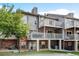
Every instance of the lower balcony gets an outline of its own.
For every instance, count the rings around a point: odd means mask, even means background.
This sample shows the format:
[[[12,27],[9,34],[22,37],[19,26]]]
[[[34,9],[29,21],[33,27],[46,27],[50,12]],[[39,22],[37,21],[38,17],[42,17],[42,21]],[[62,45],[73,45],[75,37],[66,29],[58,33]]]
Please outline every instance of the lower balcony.
[[[43,40],[50,40],[48,39],[53,40],[57,40],[62,39],[63,34],[62,36],[62,34],[50,33],[45,33],[37,32],[33,32],[31,33],[29,38],[32,40],[38,40],[36,39]]]
[[[79,40],[79,34],[68,34],[70,35],[65,34],[64,36],[64,40]]]
[[[61,34],[53,33],[48,33],[36,32],[32,32],[29,36],[29,40],[39,40],[37,39],[42,40],[64,40],[62,39],[67,40],[79,40],[79,34],[69,34],[71,35],[63,34],[65,35]]]

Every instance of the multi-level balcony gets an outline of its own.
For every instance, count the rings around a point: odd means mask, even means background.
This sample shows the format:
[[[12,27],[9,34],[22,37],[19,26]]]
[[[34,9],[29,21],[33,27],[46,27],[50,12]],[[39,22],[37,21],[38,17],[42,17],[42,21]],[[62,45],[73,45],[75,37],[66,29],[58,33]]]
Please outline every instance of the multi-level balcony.
[[[65,33],[64,38],[66,40],[79,40],[79,34],[74,34],[66,35]]]
[[[64,21],[66,22],[64,23],[65,25],[65,29],[69,28],[78,27],[79,27],[79,21],[75,20],[71,20],[69,19]]]
[[[36,39],[43,40],[49,40],[49,39],[53,40],[57,40],[62,39],[62,34],[50,33],[46,33],[36,32],[32,32],[30,35],[30,39],[33,40],[38,40]]]
[[[70,34],[70,35],[65,34],[64,37],[65,40],[71,40],[75,39],[75,38],[74,34]]]
[[[69,35],[65,34],[64,35],[62,34],[50,33],[46,33],[36,32],[32,32],[30,35],[30,40],[39,40],[37,39],[42,40],[79,40],[79,34],[73,34]]]
[[[79,21],[74,21],[74,27],[79,27]]]
[[[42,27],[46,26],[50,27],[54,27],[61,28],[63,27],[63,23],[58,21],[49,19],[46,19],[42,21],[39,21],[39,28]]]

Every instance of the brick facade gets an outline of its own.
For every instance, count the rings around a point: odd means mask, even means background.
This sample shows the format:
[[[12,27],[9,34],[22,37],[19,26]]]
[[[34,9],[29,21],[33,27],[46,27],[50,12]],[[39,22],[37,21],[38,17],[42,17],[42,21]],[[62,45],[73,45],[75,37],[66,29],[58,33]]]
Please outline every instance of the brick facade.
[[[19,43],[21,47],[21,49],[26,49],[27,47],[27,38],[26,37],[22,37],[21,39],[20,37],[20,42]]]
[[[5,40],[0,40],[0,49],[18,49],[19,48],[18,41],[17,39],[3,39]],[[26,48],[25,47],[27,44],[27,38],[21,38],[20,41],[19,41],[22,48]]]
[[[11,49],[13,46],[13,48],[17,48],[17,40],[8,39],[10,40],[6,39],[8,40],[0,40],[0,48],[3,49]]]

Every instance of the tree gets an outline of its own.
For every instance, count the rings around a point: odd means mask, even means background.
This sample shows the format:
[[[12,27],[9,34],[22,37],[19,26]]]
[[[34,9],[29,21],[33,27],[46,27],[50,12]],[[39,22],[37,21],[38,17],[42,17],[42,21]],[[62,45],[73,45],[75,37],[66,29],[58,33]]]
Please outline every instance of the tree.
[[[15,36],[19,42],[20,38],[25,37],[27,36],[25,35],[27,35],[29,31],[29,27],[28,24],[24,24],[23,20],[22,19],[23,15],[20,10],[16,12],[12,12],[14,6],[12,5],[11,7],[10,5],[8,9],[6,5],[2,5],[4,6],[0,9],[0,28],[1,36],[5,37],[3,38],[9,37],[13,35],[15,35]],[[20,47],[19,46],[19,48],[20,48]]]

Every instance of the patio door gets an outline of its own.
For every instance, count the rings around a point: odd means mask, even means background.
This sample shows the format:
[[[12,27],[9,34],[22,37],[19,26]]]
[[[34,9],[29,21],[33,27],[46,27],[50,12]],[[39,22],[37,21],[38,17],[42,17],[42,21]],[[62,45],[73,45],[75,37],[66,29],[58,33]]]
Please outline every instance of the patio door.
[[[40,49],[48,49],[48,41],[46,40],[40,40]]]
[[[36,48],[37,45],[36,42],[31,41],[30,43],[29,41],[29,45],[27,46],[29,46],[29,50],[36,50],[37,46]]]
[[[74,50],[74,42],[72,41],[65,41],[65,49],[68,50]]]

